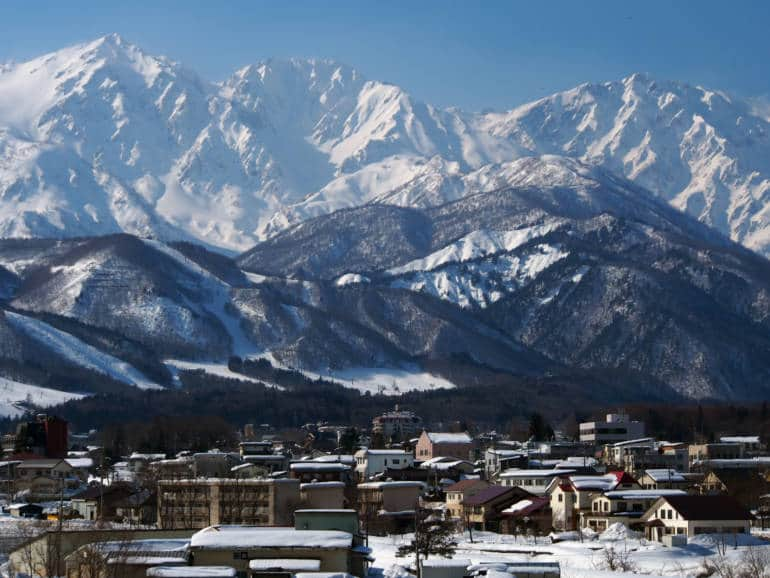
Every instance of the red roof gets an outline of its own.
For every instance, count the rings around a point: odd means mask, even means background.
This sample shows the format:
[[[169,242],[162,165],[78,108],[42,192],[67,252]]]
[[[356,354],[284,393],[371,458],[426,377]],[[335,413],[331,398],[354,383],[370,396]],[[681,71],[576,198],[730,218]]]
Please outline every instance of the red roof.
[[[618,485],[623,484],[634,484],[638,481],[630,475],[624,471],[613,471],[608,473],[615,476],[617,480]]]
[[[502,486],[491,486],[471,496],[464,499],[462,503],[465,505],[470,505],[479,506],[504,496],[508,493],[512,495],[518,491],[523,491],[518,488]]]
[[[551,501],[546,497],[533,497],[531,498],[524,498],[531,502],[531,504],[514,512],[507,512],[505,511],[501,512],[501,516],[514,517],[520,517],[527,516],[549,505]]]

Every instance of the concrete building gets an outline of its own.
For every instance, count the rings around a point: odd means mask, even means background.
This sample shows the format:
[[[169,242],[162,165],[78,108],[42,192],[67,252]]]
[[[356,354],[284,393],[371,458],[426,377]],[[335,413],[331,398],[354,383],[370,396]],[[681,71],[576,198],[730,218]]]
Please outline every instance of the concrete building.
[[[318,561],[319,572],[334,573],[348,573],[358,576],[364,576],[365,557],[353,551],[353,535],[347,532],[331,530],[298,530],[294,528],[280,527],[271,528],[235,526],[211,526],[197,532],[191,537],[189,550],[195,566],[201,565],[212,566],[231,566],[241,575],[246,576],[251,570],[250,566],[255,560],[298,559]]]
[[[643,422],[636,421],[632,421],[628,415],[620,413],[616,414],[607,414],[604,422],[584,422],[579,425],[580,437],[580,442],[600,445],[617,442],[631,440],[644,437],[645,429]]]
[[[344,508],[346,500],[345,495],[345,484],[341,482],[334,481],[330,482],[319,482],[305,483],[300,485],[300,495],[302,507],[308,509],[319,509],[323,510]]]
[[[244,524],[258,526],[275,526],[290,524],[292,513],[300,504],[300,484],[298,480],[286,479],[259,479],[204,478],[183,480],[163,480],[158,482],[158,527],[163,529],[184,528],[196,529],[219,524]]]
[[[394,410],[375,417],[372,421],[372,434],[379,435],[386,441],[400,441],[409,439],[418,435],[422,430],[422,419],[410,411],[400,410],[397,404]]]

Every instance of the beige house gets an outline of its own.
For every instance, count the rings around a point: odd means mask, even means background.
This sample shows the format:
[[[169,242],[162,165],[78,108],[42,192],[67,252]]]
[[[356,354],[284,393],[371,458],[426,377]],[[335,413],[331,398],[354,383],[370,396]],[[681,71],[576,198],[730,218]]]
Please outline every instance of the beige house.
[[[753,516],[746,508],[729,496],[701,496],[681,495],[660,497],[642,517],[646,527],[646,535],[648,539],[660,541],[667,535],[682,535],[690,537],[700,534],[748,534]]]
[[[683,490],[630,490],[610,491],[596,497],[592,501],[590,512],[582,512],[581,528],[588,527],[598,532],[603,532],[616,522],[633,529],[641,529],[642,525],[641,519],[644,514],[652,505],[656,501],[663,496],[677,496],[686,495]]]
[[[54,499],[58,497],[65,488],[79,486],[79,481],[74,477],[74,471],[71,465],[63,459],[36,459],[23,461],[16,466],[16,478],[15,487],[16,491],[28,491],[30,500],[39,500]]]
[[[611,472],[602,476],[572,475],[553,479],[545,494],[550,497],[553,525],[556,530],[574,530],[580,527],[581,514],[591,512],[593,498],[601,495],[605,492],[619,490],[637,490],[641,489],[635,479],[623,472]]]
[[[457,519],[463,519],[463,500],[489,487],[489,483],[483,480],[461,480],[445,489],[447,511],[450,517]]]
[[[197,529],[219,524],[243,524],[263,526],[290,525],[292,513],[300,505],[300,484],[298,480],[288,479],[263,479],[203,478],[182,480],[163,480],[158,482],[158,527],[165,529],[178,528]]]

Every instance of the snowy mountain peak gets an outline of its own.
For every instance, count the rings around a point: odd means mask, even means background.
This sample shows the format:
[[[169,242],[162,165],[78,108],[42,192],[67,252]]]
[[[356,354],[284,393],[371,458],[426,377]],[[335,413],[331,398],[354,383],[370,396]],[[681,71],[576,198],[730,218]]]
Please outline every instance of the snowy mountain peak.
[[[472,114],[456,109],[440,109],[413,98],[398,86],[368,79],[351,67],[325,59],[269,59],[243,68],[219,85],[205,82],[173,61],[148,54],[115,33],[0,70],[0,236],[71,236],[124,232],[164,239],[189,239],[238,252],[300,220],[372,202],[418,207],[438,205],[509,182],[541,186],[566,180],[567,161],[515,164],[518,159],[546,155],[567,156],[624,176],[753,249],[770,254],[770,122],[753,113],[754,107],[718,92],[637,73],[617,81],[582,85],[505,112]]]

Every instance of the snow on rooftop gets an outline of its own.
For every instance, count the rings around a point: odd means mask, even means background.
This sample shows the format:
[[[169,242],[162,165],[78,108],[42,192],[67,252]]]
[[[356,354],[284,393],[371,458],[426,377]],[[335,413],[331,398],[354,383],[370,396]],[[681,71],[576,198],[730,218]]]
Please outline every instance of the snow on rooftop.
[[[376,482],[367,482],[358,484],[358,488],[369,489],[398,488],[406,488],[415,487],[424,488],[425,486],[424,482],[414,481],[380,481]]]
[[[324,482],[316,482],[304,483],[300,484],[300,489],[302,490],[326,488],[344,488],[345,486],[344,482],[336,481],[326,481]]]
[[[448,559],[444,558],[430,558],[430,559],[422,561],[422,568],[466,568],[471,565],[470,559],[460,558],[452,558]]]
[[[226,566],[157,566],[146,571],[147,578],[232,578],[236,576],[236,569]]]
[[[84,457],[77,457],[73,458],[69,457],[64,460],[73,468],[78,469],[88,469],[93,467],[94,463],[92,458]]]
[[[193,534],[190,543],[191,548],[203,549],[252,548],[302,548],[337,549],[350,548],[352,544],[352,535],[346,532],[327,530],[312,531],[308,530],[298,530],[286,527],[267,527],[233,526],[220,525],[208,527]]]
[[[671,489],[661,489],[657,490],[622,490],[608,491],[603,494],[603,496],[609,499],[638,500],[655,499],[665,496],[670,496],[685,495],[687,494],[683,490]]]
[[[554,469],[550,470],[540,469],[508,469],[500,474],[500,477],[505,478],[509,478],[530,477],[534,478],[545,477],[553,477],[572,474],[576,470],[566,469]]]
[[[507,508],[502,511],[505,513],[515,513],[519,511],[523,510],[529,507],[535,503],[531,500],[525,499],[513,504]]]
[[[759,444],[760,441],[759,436],[720,436],[720,442],[725,443],[732,443],[755,444]]]
[[[267,558],[265,559],[254,559],[249,562],[249,569],[253,571],[282,570],[296,572],[296,571],[315,572],[320,570],[320,560],[312,559],[287,559]]]
[[[428,437],[432,443],[456,444],[468,444],[472,443],[472,439],[467,432],[457,433],[435,432],[426,432]]]
[[[355,578],[353,575],[345,573],[323,572],[299,572],[294,574],[294,578]]]
[[[352,468],[348,465],[336,462],[297,462],[290,464],[291,471],[339,471],[337,472],[347,471]]]
[[[654,482],[685,482],[686,478],[682,474],[675,470],[662,468],[660,469],[647,469],[645,472]]]
[[[573,486],[578,490],[595,489],[603,491],[610,491],[617,487],[618,481],[618,477],[614,474],[611,473],[600,476],[570,476],[570,480]]]

